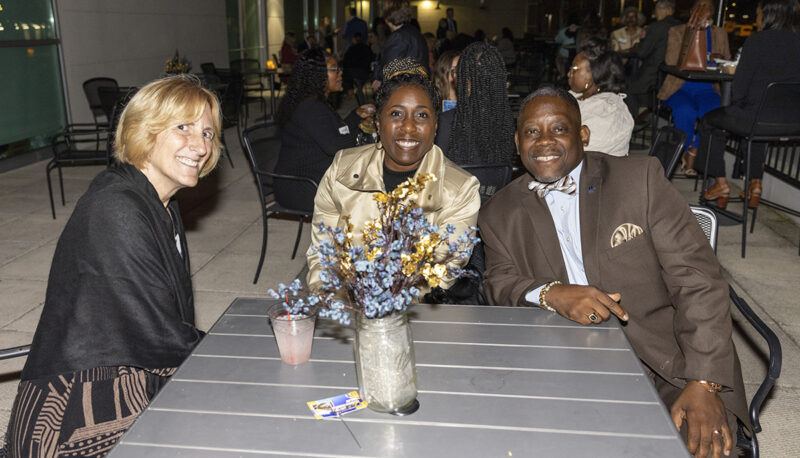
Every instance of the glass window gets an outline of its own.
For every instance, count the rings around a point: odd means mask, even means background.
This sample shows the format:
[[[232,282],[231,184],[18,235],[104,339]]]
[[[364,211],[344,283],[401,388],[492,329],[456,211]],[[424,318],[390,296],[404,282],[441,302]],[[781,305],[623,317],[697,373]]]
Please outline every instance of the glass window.
[[[60,131],[66,124],[66,115],[54,17],[50,0],[0,0],[0,79],[3,83],[0,87],[0,120],[0,160],[18,154],[49,145],[53,135]]]

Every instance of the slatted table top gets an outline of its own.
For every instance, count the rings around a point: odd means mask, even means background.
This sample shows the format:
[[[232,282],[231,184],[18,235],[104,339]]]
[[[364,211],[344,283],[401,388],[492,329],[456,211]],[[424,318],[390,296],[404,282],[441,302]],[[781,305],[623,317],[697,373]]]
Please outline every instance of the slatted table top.
[[[294,367],[282,363],[266,313],[273,299],[237,298],[111,453],[112,457],[170,456],[215,457],[288,455],[292,456],[503,457],[511,456],[678,457],[689,454],[616,319],[587,328],[536,308],[439,305],[416,305],[409,311],[416,356],[420,410],[404,418],[363,409],[338,419],[314,419],[305,402],[330,397],[357,389],[351,329],[318,319],[311,361]]]

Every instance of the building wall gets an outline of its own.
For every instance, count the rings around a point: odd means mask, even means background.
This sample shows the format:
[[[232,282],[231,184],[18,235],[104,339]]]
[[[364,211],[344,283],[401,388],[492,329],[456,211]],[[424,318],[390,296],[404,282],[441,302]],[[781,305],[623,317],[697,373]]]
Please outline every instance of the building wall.
[[[140,86],[162,75],[165,61],[173,55],[176,49],[192,63],[192,72],[200,72],[200,63],[213,62],[219,67],[228,67],[228,49],[226,29],[225,0],[56,0],[64,58],[67,93],[73,122],[90,122],[92,118],[81,84],[89,78],[103,76],[115,78],[121,86]]]
[[[267,29],[266,27],[268,49],[267,58],[271,59],[273,54],[279,56],[285,34],[285,27],[284,22],[285,18],[284,7],[284,0],[267,0]]]

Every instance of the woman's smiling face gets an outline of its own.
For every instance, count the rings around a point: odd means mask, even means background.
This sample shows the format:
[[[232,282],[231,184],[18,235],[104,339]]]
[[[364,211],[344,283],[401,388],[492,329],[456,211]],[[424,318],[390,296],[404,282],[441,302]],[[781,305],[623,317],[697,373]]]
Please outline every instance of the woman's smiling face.
[[[410,84],[397,88],[384,105],[377,121],[381,140],[385,152],[384,163],[388,169],[399,172],[415,170],[419,165],[428,151],[432,148],[437,128],[436,112],[428,94],[420,85]]]

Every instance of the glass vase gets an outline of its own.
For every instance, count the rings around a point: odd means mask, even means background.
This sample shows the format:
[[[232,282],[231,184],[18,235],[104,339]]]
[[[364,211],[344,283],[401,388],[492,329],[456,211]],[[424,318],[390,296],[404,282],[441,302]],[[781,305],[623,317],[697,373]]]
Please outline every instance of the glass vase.
[[[355,356],[359,388],[363,399],[371,410],[399,415],[405,415],[415,412],[419,406],[417,400],[416,369],[412,337],[407,315],[405,311],[380,318],[366,318],[359,314],[356,315]]]

